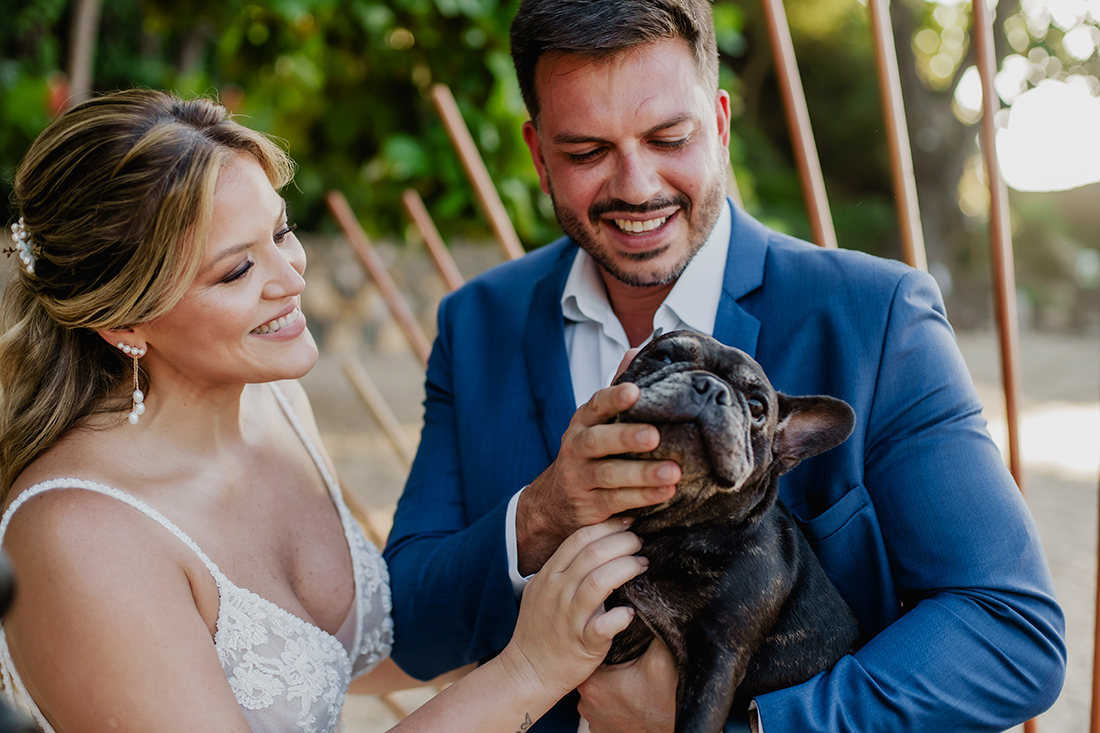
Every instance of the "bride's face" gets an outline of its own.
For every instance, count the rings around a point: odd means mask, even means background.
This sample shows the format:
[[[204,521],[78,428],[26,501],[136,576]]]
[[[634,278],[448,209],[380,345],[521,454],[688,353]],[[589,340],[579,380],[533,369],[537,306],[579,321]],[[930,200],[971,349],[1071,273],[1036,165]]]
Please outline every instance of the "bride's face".
[[[222,385],[263,382],[301,377],[313,367],[318,357],[317,348],[299,308],[306,262],[304,251],[287,221],[285,202],[271,185],[258,162],[250,155],[241,155],[224,166],[218,178],[205,255],[197,277],[179,303],[164,317],[138,328],[149,348],[143,361],[158,383],[176,378],[200,388]]]

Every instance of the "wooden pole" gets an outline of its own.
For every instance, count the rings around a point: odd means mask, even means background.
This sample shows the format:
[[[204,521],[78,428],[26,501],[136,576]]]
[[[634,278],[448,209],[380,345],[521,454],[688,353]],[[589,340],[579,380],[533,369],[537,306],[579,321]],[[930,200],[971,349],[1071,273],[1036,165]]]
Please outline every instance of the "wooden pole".
[[[430,343],[420,327],[397,286],[393,281],[366,234],[359,224],[341,191],[334,190],[329,192],[326,198],[330,209],[340,224],[365,269],[374,281],[418,358],[426,366],[431,350]]]
[[[1098,560],[1096,582],[1096,598],[1094,604],[1095,623],[1094,630],[1094,638],[1092,690],[1089,733],[1100,733],[1100,545],[1098,545]]]
[[[993,84],[997,68],[993,35],[993,22],[990,9],[984,0],[976,0],[972,5],[976,57],[983,93],[981,131],[982,148],[990,193],[990,232],[992,276],[999,333],[1000,352],[1008,434],[1009,468],[1021,492],[1025,492],[1020,456],[1018,423],[1019,383],[1020,368],[1017,307],[1007,188],[1000,174],[996,151],[996,115],[1001,107]],[[1036,719],[1024,723],[1024,733],[1035,733],[1038,729]]]
[[[872,22],[877,71],[886,127],[904,261],[916,269],[927,271],[927,260],[919,211],[912,157],[906,120],[896,52],[890,19],[889,0],[870,0],[869,7]]]
[[[382,394],[358,360],[348,356],[343,363],[344,371],[359,397],[375,419],[397,452],[406,469],[410,468],[415,457],[416,450],[409,442],[397,418],[386,402]]]
[[[364,267],[375,282],[418,357],[426,366],[430,351],[430,345],[399,291],[355,217],[342,193],[334,190],[328,193],[327,202],[359,257]],[[344,370],[357,394],[367,407],[388,438],[406,467],[411,466],[416,451],[409,445],[399,422],[366,371],[357,360],[349,357],[343,364]],[[380,548],[384,546],[384,535],[375,525],[369,513],[358,502],[349,491],[344,490],[345,501],[370,540]],[[407,710],[388,693],[375,695],[399,722],[409,715]],[[443,688],[436,686],[437,691]]]
[[[802,184],[813,239],[819,245],[830,248],[838,247],[832,220],[803,90],[797,67],[793,45],[782,0],[763,0],[762,6],[767,23],[793,146]]]
[[[460,272],[429,214],[420,196],[415,190],[410,188],[403,192],[403,200],[406,210],[420,234],[440,274],[449,290],[455,290],[464,284],[464,279]]]
[[[983,93],[983,115],[981,123],[981,144],[990,191],[990,235],[992,276],[999,332],[1003,381],[1008,429],[1009,468],[1022,491],[1023,485],[1018,436],[1019,364],[1018,322],[1013,258],[1007,189],[1000,174],[996,151],[996,137],[995,118],[1000,106],[993,84],[997,67],[992,36],[992,20],[985,2],[975,2],[973,6],[975,46]]]
[[[458,154],[483,210],[487,216],[496,238],[508,259],[516,259],[524,255],[524,251],[517,235],[459,109],[449,88],[442,83],[432,86],[431,95],[450,138]]]
[[[80,103],[89,98],[92,88],[96,39],[100,22],[101,8],[100,0],[76,0],[74,7],[70,30],[69,96],[65,107],[70,107]]]

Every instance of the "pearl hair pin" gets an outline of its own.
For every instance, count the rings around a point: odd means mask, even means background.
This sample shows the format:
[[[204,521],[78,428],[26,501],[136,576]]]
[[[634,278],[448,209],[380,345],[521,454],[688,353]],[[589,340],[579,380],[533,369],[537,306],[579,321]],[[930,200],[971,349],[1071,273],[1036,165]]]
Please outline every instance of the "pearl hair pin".
[[[145,413],[144,395],[139,386],[138,360],[146,354],[146,348],[132,347],[121,342],[116,345],[122,352],[133,358],[134,369],[133,378],[132,409],[128,416],[129,423],[133,425],[137,424],[141,415]]]
[[[11,225],[11,235],[15,248],[5,248],[2,252],[9,256],[16,252],[28,274],[34,275],[35,258],[39,251],[38,245],[34,243],[26,229],[24,218],[20,217],[19,221]]]

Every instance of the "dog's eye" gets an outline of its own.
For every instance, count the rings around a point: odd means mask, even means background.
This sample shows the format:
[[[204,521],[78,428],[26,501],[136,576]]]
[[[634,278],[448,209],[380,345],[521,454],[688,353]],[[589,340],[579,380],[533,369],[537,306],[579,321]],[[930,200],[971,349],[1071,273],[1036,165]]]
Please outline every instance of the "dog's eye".
[[[669,352],[665,351],[660,351],[650,355],[651,359],[659,363],[668,365],[673,363],[673,359],[671,357]]]
[[[758,422],[762,421],[765,415],[766,410],[766,406],[761,400],[754,398],[750,398],[747,401],[751,417]]]

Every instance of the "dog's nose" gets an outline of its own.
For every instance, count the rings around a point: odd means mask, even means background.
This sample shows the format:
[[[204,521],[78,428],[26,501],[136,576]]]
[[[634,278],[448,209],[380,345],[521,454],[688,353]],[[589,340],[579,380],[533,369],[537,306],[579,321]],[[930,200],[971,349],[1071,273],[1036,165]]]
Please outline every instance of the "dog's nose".
[[[733,405],[729,388],[724,382],[712,376],[705,374],[698,374],[693,377],[692,384],[701,402],[712,402],[718,405],[725,406]]]

